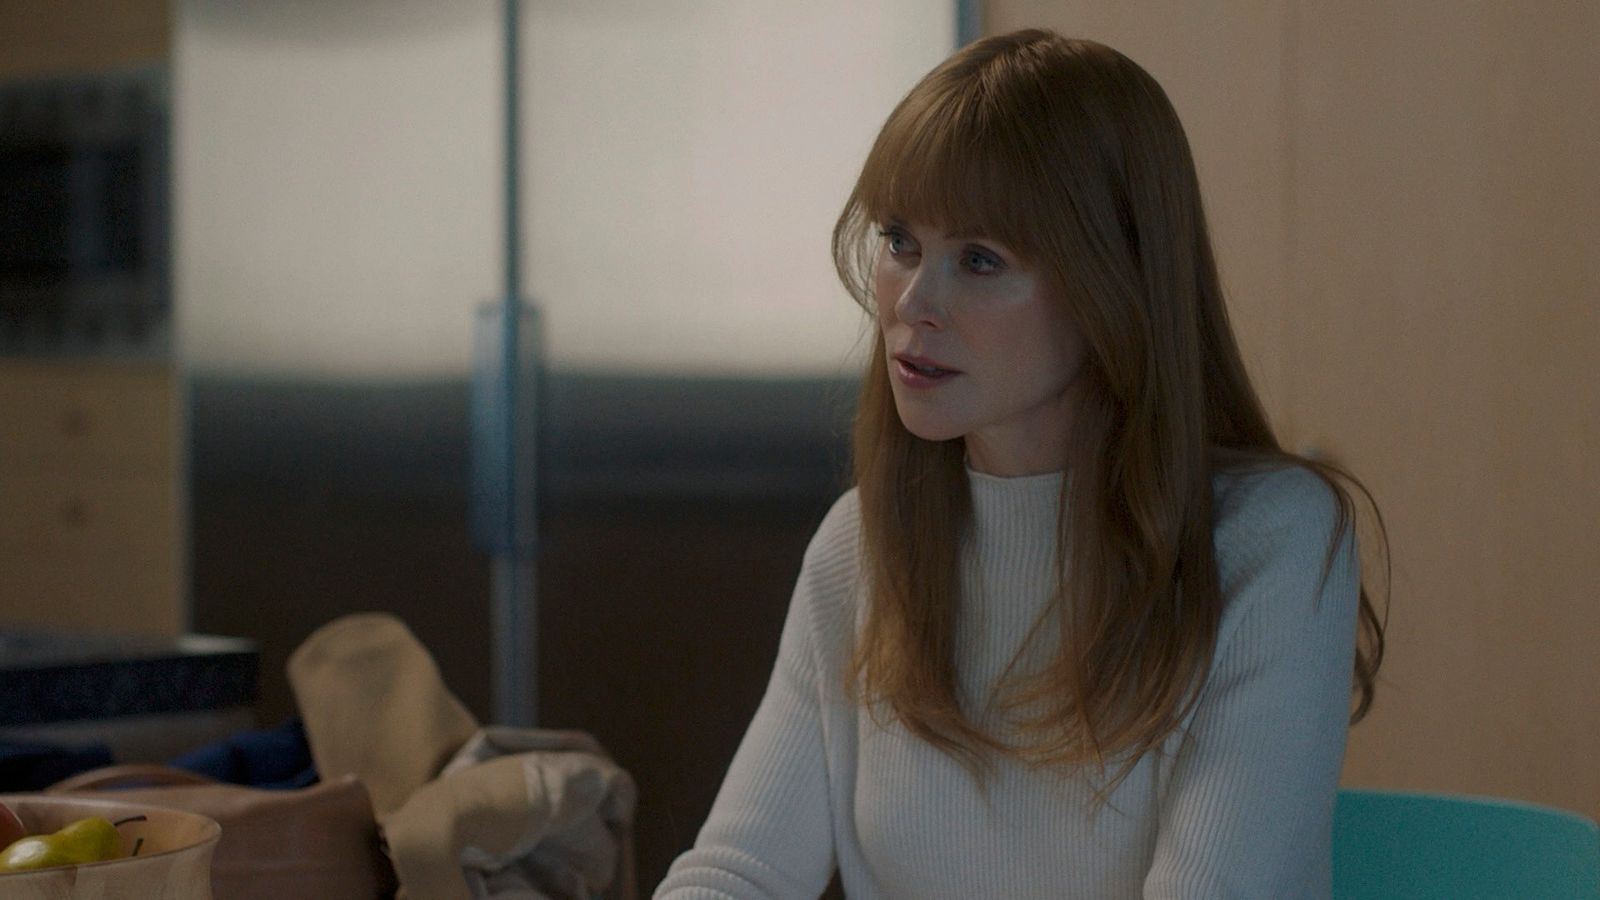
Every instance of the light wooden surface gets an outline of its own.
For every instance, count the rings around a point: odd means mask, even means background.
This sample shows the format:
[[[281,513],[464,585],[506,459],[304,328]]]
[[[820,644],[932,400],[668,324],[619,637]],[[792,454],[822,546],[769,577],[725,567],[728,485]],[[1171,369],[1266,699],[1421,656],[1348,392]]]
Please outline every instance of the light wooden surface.
[[[171,42],[171,14],[169,0],[0,0],[0,77],[32,76],[114,68],[160,61],[166,56]]]
[[[0,618],[0,625],[30,625],[162,635],[180,634],[187,627],[186,591],[181,579],[181,526],[176,439],[179,424],[176,380],[170,364],[3,359],[0,365],[0,510]]]
[[[1303,9],[1293,35],[1299,61],[1291,233],[1297,236],[1287,329],[1299,366],[1284,369],[1298,436],[1338,452],[1361,470],[1385,505],[1394,541],[1395,581],[1388,683],[1370,722],[1354,730],[1346,772],[1351,783],[1505,795],[1600,814],[1600,705],[1593,700],[1600,676],[1600,384],[1600,265],[1600,182],[1592,163],[1600,141],[1600,3],[1541,4],[1538,12],[1492,4],[1362,2]]]
[[[49,797],[37,794],[0,795],[0,800],[15,810],[31,834],[50,833],[78,819],[99,816],[115,822],[131,816],[145,816],[145,821],[129,822],[117,827],[126,853],[138,845],[138,855],[106,862],[17,873],[0,873],[0,896],[12,900],[211,900],[211,857],[221,832],[216,821],[193,813],[109,800]]]
[[[1294,450],[1328,453],[1348,464],[1374,491],[1387,520],[1395,558],[1389,649],[1376,709],[1352,734],[1344,776],[1348,784],[1507,796],[1600,815],[1600,706],[1592,698],[1600,673],[1600,474],[1600,261],[1600,182],[1591,160],[1600,143],[1600,3],[1542,4],[1535,16],[1522,7],[1431,2],[1081,2],[990,0],[986,32],[1038,25],[1111,44],[1151,71],[1171,95],[1193,143],[1236,326],[1280,433]]]

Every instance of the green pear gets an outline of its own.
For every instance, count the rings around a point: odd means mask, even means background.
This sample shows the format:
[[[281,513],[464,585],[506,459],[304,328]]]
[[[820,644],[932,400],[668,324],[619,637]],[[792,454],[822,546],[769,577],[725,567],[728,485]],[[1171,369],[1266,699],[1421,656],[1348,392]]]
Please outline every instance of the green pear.
[[[96,862],[117,858],[121,855],[120,840],[116,827],[108,820],[97,816],[75,821],[51,834],[25,837],[12,843],[0,852],[0,872],[28,870]]]

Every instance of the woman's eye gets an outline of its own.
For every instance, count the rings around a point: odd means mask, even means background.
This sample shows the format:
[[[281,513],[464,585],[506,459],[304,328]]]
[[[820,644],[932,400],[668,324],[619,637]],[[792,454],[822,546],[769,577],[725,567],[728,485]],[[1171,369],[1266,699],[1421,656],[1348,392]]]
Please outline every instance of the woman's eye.
[[[902,256],[915,252],[909,237],[897,229],[883,229],[878,233],[885,241],[888,252],[893,256]]]
[[[1001,260],[991,254],[977,250],[968,250],[964,256],[964,264],[968,269],[976,274],[990,274],[999,270],[1002,266]]]

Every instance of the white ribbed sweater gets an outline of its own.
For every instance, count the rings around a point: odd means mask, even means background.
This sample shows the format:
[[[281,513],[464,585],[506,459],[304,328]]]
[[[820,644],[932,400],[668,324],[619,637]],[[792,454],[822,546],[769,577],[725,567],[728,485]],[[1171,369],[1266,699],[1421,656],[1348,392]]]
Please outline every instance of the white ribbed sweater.
[[[851,899],[1025,898],[1326,898],[1330,892],[1330,821],[1345,746],[1359,569],[1348,530],[1324,582],[1322,578],[1336,511],[1333,495],[1317,477],[1298,468],[1244,477],[1218,477],[1215,543],[1226,604],[1212,673],[1184,729],[1139,763],[1098,812],[1092,807],[1092,773],[1063,775],[1002,761],[985,797],[961,765],[892,722],[882,728],[843,695],[842,676],[862,601],[857,495],[848,492],[832,508],[809,546],[788,614],[772,679],[693,849],[676,859],[656,898],[818,898],[836,867]],[[1008,479],[971,473],[975,523],[966,545],[959,643],[963,695],[978,708],[1049,599],[1053,585],[1059,474]],[[1032,667],[1051,653],[1055,628],[1047,626],[1022,658]],[[979,722],[1003,730],[1003,723],[986,713]]]

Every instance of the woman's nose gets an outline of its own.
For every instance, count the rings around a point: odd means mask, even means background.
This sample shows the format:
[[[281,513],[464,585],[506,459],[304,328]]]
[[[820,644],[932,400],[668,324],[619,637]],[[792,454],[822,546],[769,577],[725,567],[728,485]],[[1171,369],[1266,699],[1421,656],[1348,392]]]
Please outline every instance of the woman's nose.
[[[942,327],[945,316],[945,299],[944,281],[933,266],[925,264],[919,267],[904,284],[894,304],[896,317],[906,324]]]

